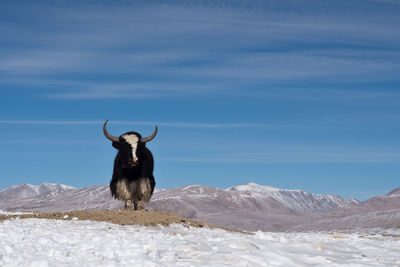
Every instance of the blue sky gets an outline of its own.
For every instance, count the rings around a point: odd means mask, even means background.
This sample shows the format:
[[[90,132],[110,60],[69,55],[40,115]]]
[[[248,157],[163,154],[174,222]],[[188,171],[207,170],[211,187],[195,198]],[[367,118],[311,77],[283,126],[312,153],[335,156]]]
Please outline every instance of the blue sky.
[[[155,174],[158,188],[167,188],[190,184],[199,184],[223,188],[252,181],[260,184],[291,189],[302,189],[317,193],[332,193],[364,200],[372,196],[384,194],[400,185],[400,2],[388,0],[340,1],[308,0],[258,1],[0,1],[0,189],[19,183],[39,184],[43,182],[61,183],[79,187],[109,183],[115,152],[100,130],[104,121],[109,118],[109,132],[116,136],[132,129],[149,136],[157,123],[159,130],[158,137],[148,144],[155,157]]]

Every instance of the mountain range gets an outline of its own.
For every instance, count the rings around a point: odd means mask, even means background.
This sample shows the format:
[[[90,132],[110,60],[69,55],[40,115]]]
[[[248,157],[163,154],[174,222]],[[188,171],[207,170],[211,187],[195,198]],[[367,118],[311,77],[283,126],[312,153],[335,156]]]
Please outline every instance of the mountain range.
[[[66,190],[69,189],[74,189],[74,187],[69,186],[60,184],[42,183],[42,184],[37,186],[28,184],[23,184],[12,186],[1,191],[0,192],[0,200],[5,199],[14,198],[16,199],[31,198],[48,193]]]
[[[385,195],[372,198],[364,202],[353,199],[348,199],[335,195],[314,194],[303,190],[289,190],[260,185],[252,183],[222,189],[198,185],[191,185],[168,189],[156,189],[150,203],[146,204],[147,209],[170,212],[187,218],[200,220],[208,223],[250,231],[287,231],[338,230],[378,227],[391,228],[400,228],[400,188],[396,189]],[[79,188],[58,184],[44,183],[38,186],[26,184],[16,185],[0,191],[0,209],[8,211],[60,211],[94,209],[122,209],[123,203],[112,198],[108,186],[102,185]]]

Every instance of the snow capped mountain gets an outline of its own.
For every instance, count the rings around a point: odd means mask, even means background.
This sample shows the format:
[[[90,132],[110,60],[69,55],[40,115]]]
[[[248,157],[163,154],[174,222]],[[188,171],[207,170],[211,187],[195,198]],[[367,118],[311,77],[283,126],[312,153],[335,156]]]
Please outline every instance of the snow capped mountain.
[[[34,197],[50,192],[62,191],[66,190],[75,189],[75,188],[70,186],[59,184],[45,183],[40,184],[42,185],[37,185],[23,184],[12,186],[1,191],[0,192],[0,199],[4,199],[15,198],[15,199],[30,198]]]
[[[147,209],[169,212],[192,219],[203,221],[207,223],[250,231],[262,230],[267,231],[310,230],[317,229],[321,230],[344,229],[355,227],[396,227],[400,212],[400,196],[397,189],[387,195],[373,198],[361,203],[353,199],[347,199],[332,195],[321,195],[299,190],[287,190],[250,183],[246,185],[235,186],[225,189],[216,188],[199,185],[191,185],[169,189],[156,189],[150,203],[146,204]],[[84,188],[75,188],[63,185],[45,184],[39,186],[23,185],[14,186],[0,191],[0,210],[11,211],[61,211],[95,209],[123,209],[123,203],[111,197],[108,185],[92,186]]]
[[[398,188],[393,190],[387,194],[387,196],[394,197],[400,196],[400,187]]]
[[[299,216],[299,213],[287,207],[269,196],[262,198],[253,198],[245,196],[240,192],[227,191],[222,189],[197,185],[190,185],[177,188],[169,189],[164,190],[155,194],[150,202],[146,207],[163,211],[174,213],[184,217],[190,218],[212,224],[241,229],[264,229],[265,225],[268,225],[268,229],[273,230],[277,230],[286,224],[286,219],[289,216]]]
[[[287,207],[297,211],[325,211],[340,207],[344,207],[354,205],[360,203],[357,199],[346,199],[336,195],[331,195],[315,194],[301,190],[287,190],[268,186],[264,186],[253,183],[247,183],[249,184],[230,187],[226,189],[227,191],[240,192],[245,196],[254,198],[267,197],[271,197],[273,198]]]
[[[192,185],[169,189],[156,189],[152,201],[151,205],[155,204],[165,206],[162,202],[177,202],[172,206],[177,206],[178,203],[205,202],[215,202],[213,205],[224,203],[229,207],[239,208],[244,205],[247,209],[253,209],[257,206],[257,210],[278,210],[287,212],[298,211],[317,211],[330,210],[339,207],[343,207],[360,203],[354,199],[346,199],[333,195],[320,195],[298,190],[287,190],[266,186],[259,185],[254,183],[249,183],[245,185],[234,186],[224,190],[222,189],[198,185]],[[93,186],[77,189],[73,187],[59,184],[44,183],[38,186],[27,184],[16,185],[0,191],[0,199],[7,200],[12,199],[14,204],[17,199],[21,202],[32,203],[36,203],[35,207],[47,209],[51,208],[55,210],[80,208],[84,209],[91,208],[116,208],[115,203],[109,204],[111,199],[108,186]],[[38,196],[41,197],[34,200],[23,201],[23,199],[34,198]],[[50,205],[54,202],[55,206]]]

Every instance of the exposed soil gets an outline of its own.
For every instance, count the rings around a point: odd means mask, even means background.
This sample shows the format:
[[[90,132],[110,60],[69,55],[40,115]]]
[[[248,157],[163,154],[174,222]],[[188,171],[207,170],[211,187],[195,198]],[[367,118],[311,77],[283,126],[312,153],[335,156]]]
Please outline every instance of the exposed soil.
[[[196,221],[190,219],[179,217],[169,213],[151,210],[149,211],[142,211],[110,210],[79,210],[77,211],[55,212],[33,212],[32,214],[12,215],[6,215],[0,214],[0,221],[15,218],[38,218],[49,219],[70,220],[74,218],[80,220],[84,220],[103,221],[123,225],[135,225],[154,226],[161,225],[166,226],[172,224],[182,224],[186,226],[197,227],[201,228],[206,227],[213,229],[221,229],[233,232],[247,233],[242,231],[218,226],[206,224],[202,222]]]

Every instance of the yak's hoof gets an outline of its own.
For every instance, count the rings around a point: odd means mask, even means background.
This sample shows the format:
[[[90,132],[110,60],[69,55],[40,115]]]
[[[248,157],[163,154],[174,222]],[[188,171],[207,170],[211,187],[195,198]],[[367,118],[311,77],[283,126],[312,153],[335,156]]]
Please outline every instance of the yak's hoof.
[[[143,201],[137,201],[139,202],[135,205],[134,209],[137,210],[144,210],[145,206],[144,208],[144,204]]]

